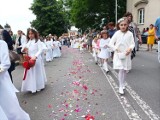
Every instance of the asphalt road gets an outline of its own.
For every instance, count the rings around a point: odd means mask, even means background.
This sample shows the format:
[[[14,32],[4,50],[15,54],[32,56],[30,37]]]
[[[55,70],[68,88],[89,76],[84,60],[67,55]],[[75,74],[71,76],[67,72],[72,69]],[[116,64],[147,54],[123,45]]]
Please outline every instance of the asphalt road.
[[[46,64],[46,70],[48,81],[46,85],[46,89],[36,94],[26,93],[18,93],[18,97],[21,105],[25,111],[29,113],[32,119],[33,120],[86,120],[84,118],[87,114],[91,114],[91,116],[94,116],[96,120],[128,120],[128,117],[120,103],[111,87],[100,68],[95,65],[90,54],[88,53],[80,54],[78,50],[69,49],[65,47],[63,49],[63,56],[60,58],[54,59],[54,61]],[[20,88],[22,79],[23,69],[19,66],[14,72],[14,83],[19,90]]]
[[[46,84],[46,89],[40,92],[35,94],[27,93],[17,93],[19,101],[24,110],[30,114],[32,120],[85,120],[85,116],[88,114],[95,117],[95,120],[142,120],[140,119],[147,120],[158,120],[160,115],[160,65],[157,60],[157,55],[156,51],[151,52],[147,52],[142,49],[137,55],[133,62],[133,70],[128,74],[127,81],[127,88],[125,92],[125,96],[120,96],[117,91],[118,89],[117,84],[118,84],[116,76],[117,76],[117,72],[112,69],[110,74],[106,75],[102,72],[101,68],[95,65],[94,61],[91,55],[87,52],[80,54],[81,53],[77,50],[65,47],[63,47],[63,54],[61,58],[54,59],[54,61],[46,64],[46,72],[48,80]],[[22,79],[23,73],[23,68],[19,65],[14,72],[14,84],[20,91]]]

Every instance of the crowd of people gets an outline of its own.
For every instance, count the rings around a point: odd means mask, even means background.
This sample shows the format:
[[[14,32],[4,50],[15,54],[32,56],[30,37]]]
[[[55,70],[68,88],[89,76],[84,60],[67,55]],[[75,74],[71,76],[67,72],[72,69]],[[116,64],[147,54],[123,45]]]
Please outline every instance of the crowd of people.
[[[136,55],[137,51],[139,51],[139,47],[142,43],[142,38],[141,36],[142,34],[137,26],[133,21],[133,17],[131,13],[129,13],[129,12],[125,14],[123,18],[119,19],[118,23],[116,26],[113,22],[109,22],[106,26],[104,26],[102,31],[97,30],[89,30],[88,34],[84,33],[83,35],[78,35],[69,41],[71,41],[71,48],[78,48],[81,52],[82,54],[85,49],[89,51],[93,56],[95,60],[95,63],[102,67],[107,74],[109,72],[108,63],[109,59],[111,59],[113,63],[113,69],[119,70],[118,81],[119,79],[119,92],[120,94],[124,94],[125,84],[124,86],[126,76],[129,71],[130,73],[130,71],[132,67],[132,60]],[[158,44],[158,60],[160,64],[160,61],[160,32],[160,18],[158,18],[155,24],[156,25],[151,24],[150,27],[147,32],[147,44],[148,48],[147,51],[152,50],[155,40]]]
[[[69,37],[62,36],[58,38],[55,34],[53,37],[50,33],[47,37],[41,37],[37,31],[33,29],[27,29],[27,36],[20,30],[18,31],[16,40],[14,42],[12,37],[13,33],[2,28],[0,28],[0,98],[0,116],[3,117],[3,120],[23,120],[30,120],[29,116],[20,106],[16,94],[17,90],[12,83],[13,82],[12,73],[16,66],[16,61],[11,61],[10,55],[12,51],[16,51],[20,58],[19,63],[25,68],[24,75],[22,83],[21,92],[28,92],[35,93],[45,89],[45,83],[47,82],[47,78],[45,70],[45,64],[44,59],[46,62],[50,62],[57,58],[61,57],[61,53],[62,45],[66,45],[74,49],[79,49],[82,54],[87,50],[93,55],[96,64],[103,68],[106,73],[109,73],[108,62],[111,58],[113,62],[113,68],[119,71],[118,77],[119,83],[119,92],[122,96],[124,93],[125,85],[125,81],[127,73],[131,70],[132,66],[132,60],[136,55],[136,53],[139,49],[139,44],[143,44],[142,43],[141,35],[136,25],[133,21],[133,17],[131,13],[126,13],[122,18],[118,20],[118,24],[116,25],[112,22],[108,23],[107,26],[104,26],[102,31],[91,30],[87,33],[80,35]],[[148,43],[153,43],[152,39],[156,39],[158,42],[158,59],[160,63],[160,18],[158,18],[156,22],[155,26],[151,25],[148,34]],[[156,33],[154,37],[152,33]]]
[[[33,94],[42,90],[45,89],[45,84],[47,81],[47,79],[44,64],[45,66],[45,61],[47,62],[51,62],[52,60],[56,58],[61,57],[61,44],[57,36],[52,36],[51,34],[45,37],[40,37],[38,32],[36,30],[32,29],[28,29],[27,31],[27,35],[26,35],[20,30],[19,29],[17,33],[17,37],[15,41],[13,41],[11,34],[12,32],[6,30],[2,28],[0,30],[0,98],[1,96],[0,103],[0,116],[3,116],[3,120],[23,120],[30,120],[30,118],[28,114],[20,107],[18,100],[16,96],[16,92],[19,92],[13,85],[12,71],[14,71],[17,63],[23,66],[25,70],[23,79],[22,83],[21,92],[30,92]],[[9,51],[16,51],[16,55],[20,57],[18,61],[12,61],[10,56],[12,52]]]

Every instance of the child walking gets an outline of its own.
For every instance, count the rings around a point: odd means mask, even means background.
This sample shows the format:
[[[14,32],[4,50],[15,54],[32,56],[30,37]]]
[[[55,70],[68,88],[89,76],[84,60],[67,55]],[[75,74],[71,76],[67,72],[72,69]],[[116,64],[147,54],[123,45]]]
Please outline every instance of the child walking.
[[[118,22],[118,25],[119,29],[113,36],[109,44],[109,46],[113,49],[115,53],[114,52],[113,63],[113,69],[115,69],[119,70],[118,81],[119,79],[119,93],[123,95],[124,93],[125,85],[126,72],[129,70],[131,70],[131,53],[135,46],[134,37],[133,39],[133,34],[129,31],[128,30],[128,21],[126,17],[123,17],[125,18],[121,18]]]
[[[47,80],[45,71],[44,66],[43,64],[41,55],[43,51],[43,48],[40,41],[38,40],[37,33],[34,29],[29,29],[27,35],[28,40],[29,40],[28,42],[22,50],[23,51],[28,54],[31,58],[31,60],[36,61],[34,66],[28,70],[27,74],[26,75],[26,79],[22,82],[22,86],[21,91],[24,92],[30,91],[30,92],[34,93],[38,91],[40,91],[45,88],[45,83]]]
[[[52,55],[52,50],[53,44],[52,46],[52,42],[47,36],[46,42],[45,43],[47,47],[46,56],[46,60],[47,62],[51,62],[53,58]]]
[[[109,48],[110,50],[109,45],[110,40],[108,32],[105,30],[104,29],[101,33],[102,35],[102,39],[100,41],[100,45],[99,45],[101,50],[98,56],[100,59],[101,57],[101,62],[103,66],[102,66],[104,70],[108,73],[109,72],[108,65],[107,63],[109,58],[110,58],[111,54]]]
[[[97,44],[98,38],[96,36],[92,42],[93,54],[94,60],[95,58],[95,63],[98,64],[98,48]]]

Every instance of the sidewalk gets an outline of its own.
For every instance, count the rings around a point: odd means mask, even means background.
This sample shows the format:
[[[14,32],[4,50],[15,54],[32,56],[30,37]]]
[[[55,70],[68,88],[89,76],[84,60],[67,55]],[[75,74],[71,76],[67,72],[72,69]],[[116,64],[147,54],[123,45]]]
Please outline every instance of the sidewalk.
[[[147,49],[147,44],[142,44],[140,47],[140,48]],[[154,44],[153,49],[153,50],[157,50],[158,46],[158,44]]]

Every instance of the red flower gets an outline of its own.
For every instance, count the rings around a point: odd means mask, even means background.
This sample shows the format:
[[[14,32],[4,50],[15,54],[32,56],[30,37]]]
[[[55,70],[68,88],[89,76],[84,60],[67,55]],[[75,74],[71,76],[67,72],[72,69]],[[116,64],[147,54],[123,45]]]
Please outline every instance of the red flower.
[[[88,120],[95,120],[94,116],[91,116],[89,113],[86,117],[85,115],[85,119]]]
[[[85,85],[83,85],[83,89],[86,90],[88,90],[88,87]]]

